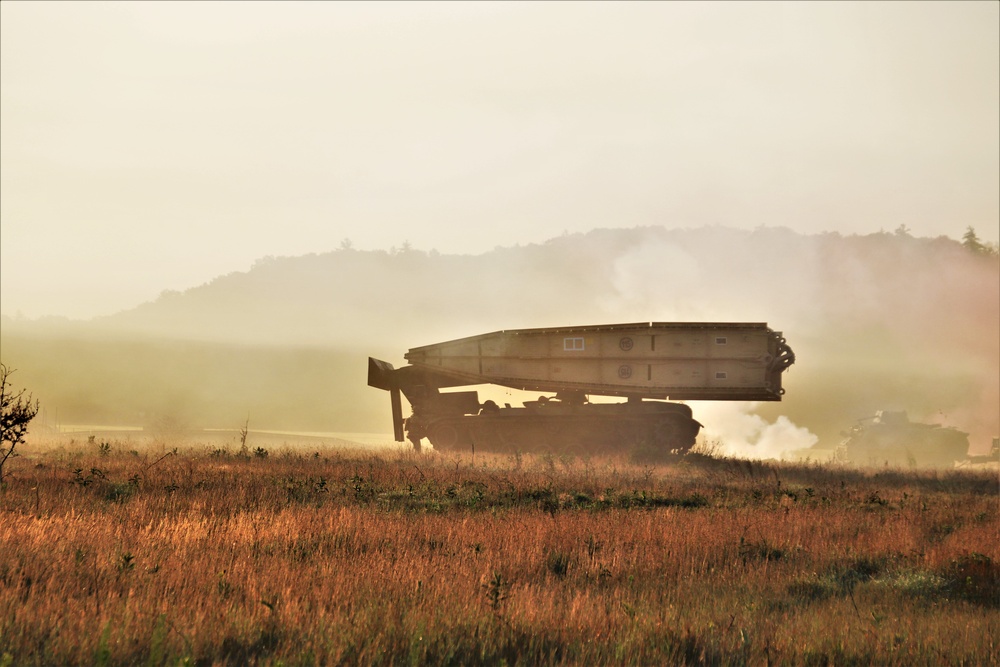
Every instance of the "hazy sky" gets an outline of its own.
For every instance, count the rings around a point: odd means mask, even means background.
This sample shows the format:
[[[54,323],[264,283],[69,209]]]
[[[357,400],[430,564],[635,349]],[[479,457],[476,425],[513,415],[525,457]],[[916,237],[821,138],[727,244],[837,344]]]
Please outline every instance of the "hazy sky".
[[[0,311],[7,315],[91,317],[134,306],[167,289],[184,289],[250,266],[257,257],[329,251],[349,237],[357,249],[387,249],[409,241],[417,249],[472,253],[599,227],[727,225],[736,227],[785,226],[801,232],[865,233],[907,225],[915,235],[960,237],[969,224],[990,242],[1000,235],[1000,2],[938,3],[428,3],[0,3]]]

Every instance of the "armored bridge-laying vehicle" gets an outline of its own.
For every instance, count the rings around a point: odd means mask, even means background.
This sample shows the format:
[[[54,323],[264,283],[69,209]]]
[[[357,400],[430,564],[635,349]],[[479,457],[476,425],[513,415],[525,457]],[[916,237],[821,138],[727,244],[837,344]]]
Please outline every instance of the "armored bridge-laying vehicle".
[[[783,394],[782,374],[796,359],[782,335],[762,323],[646,323],[506,330],[409,349],[405,356],[410,365],[397,369],[385,361],[369,358],[368,385],[390,392],[395,440],[408,439],[418,451],[425,436],[436,450],[547,451],[562,453],[610,452],[629,444],[651,447],[663,452],[689,450],[702,425],[693,418],[690,406],[665,400],[780,401]],[[478,391],[440,391],[449,388],[485,384],[555,394],[524,402],[522,407],[500,406],[490,399],[480,404]],[[605,403],[590,402],[590,396],[623,397],[626,401]],[[403,419],[401,395],[411,404],[412,416]]]

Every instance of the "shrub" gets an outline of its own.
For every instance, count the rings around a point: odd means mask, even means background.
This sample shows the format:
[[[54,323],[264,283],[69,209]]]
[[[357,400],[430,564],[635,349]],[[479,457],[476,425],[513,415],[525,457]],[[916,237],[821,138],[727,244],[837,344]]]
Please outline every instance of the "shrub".
[[[15,392],[7,379],[15,371],[0,362],[0,483],[4,478],[4,466],[9,458],[17,455],[15,451],[18,445],[23,443],[29,423],[37,415],[40,405],[36,399],[33,403],[31,394],[26,395],[24,389]]]

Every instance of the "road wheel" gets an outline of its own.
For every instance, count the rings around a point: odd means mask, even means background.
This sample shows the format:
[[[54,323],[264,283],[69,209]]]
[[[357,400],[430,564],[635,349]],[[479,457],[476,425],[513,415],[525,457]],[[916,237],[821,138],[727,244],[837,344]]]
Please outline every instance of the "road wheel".
[[[439,450],[452,450],[457,447],[459,439],[458,431],[452,424],[438,424],[430,427],[428,435],[428,438],[434,447]]]

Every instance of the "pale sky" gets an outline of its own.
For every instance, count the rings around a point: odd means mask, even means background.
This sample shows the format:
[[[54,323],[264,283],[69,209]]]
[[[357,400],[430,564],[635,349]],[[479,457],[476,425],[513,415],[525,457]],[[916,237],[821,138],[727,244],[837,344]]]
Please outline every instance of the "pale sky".
[[[914,235],[959,238],[970,224],[989,242],[1000,236],[1000,2],[774,3],[394,3],[4,2],[0,14],[0,313],[85,318],[110,313],[153,299],[164,289],[187,289],[231,271],[247,270],[258,257],[327,252],[349,238],[357,249],[388,249],[408,241],[417,249],[473,254],[600,227],[785,226],[800,232],[870,233],[906,225]]]

